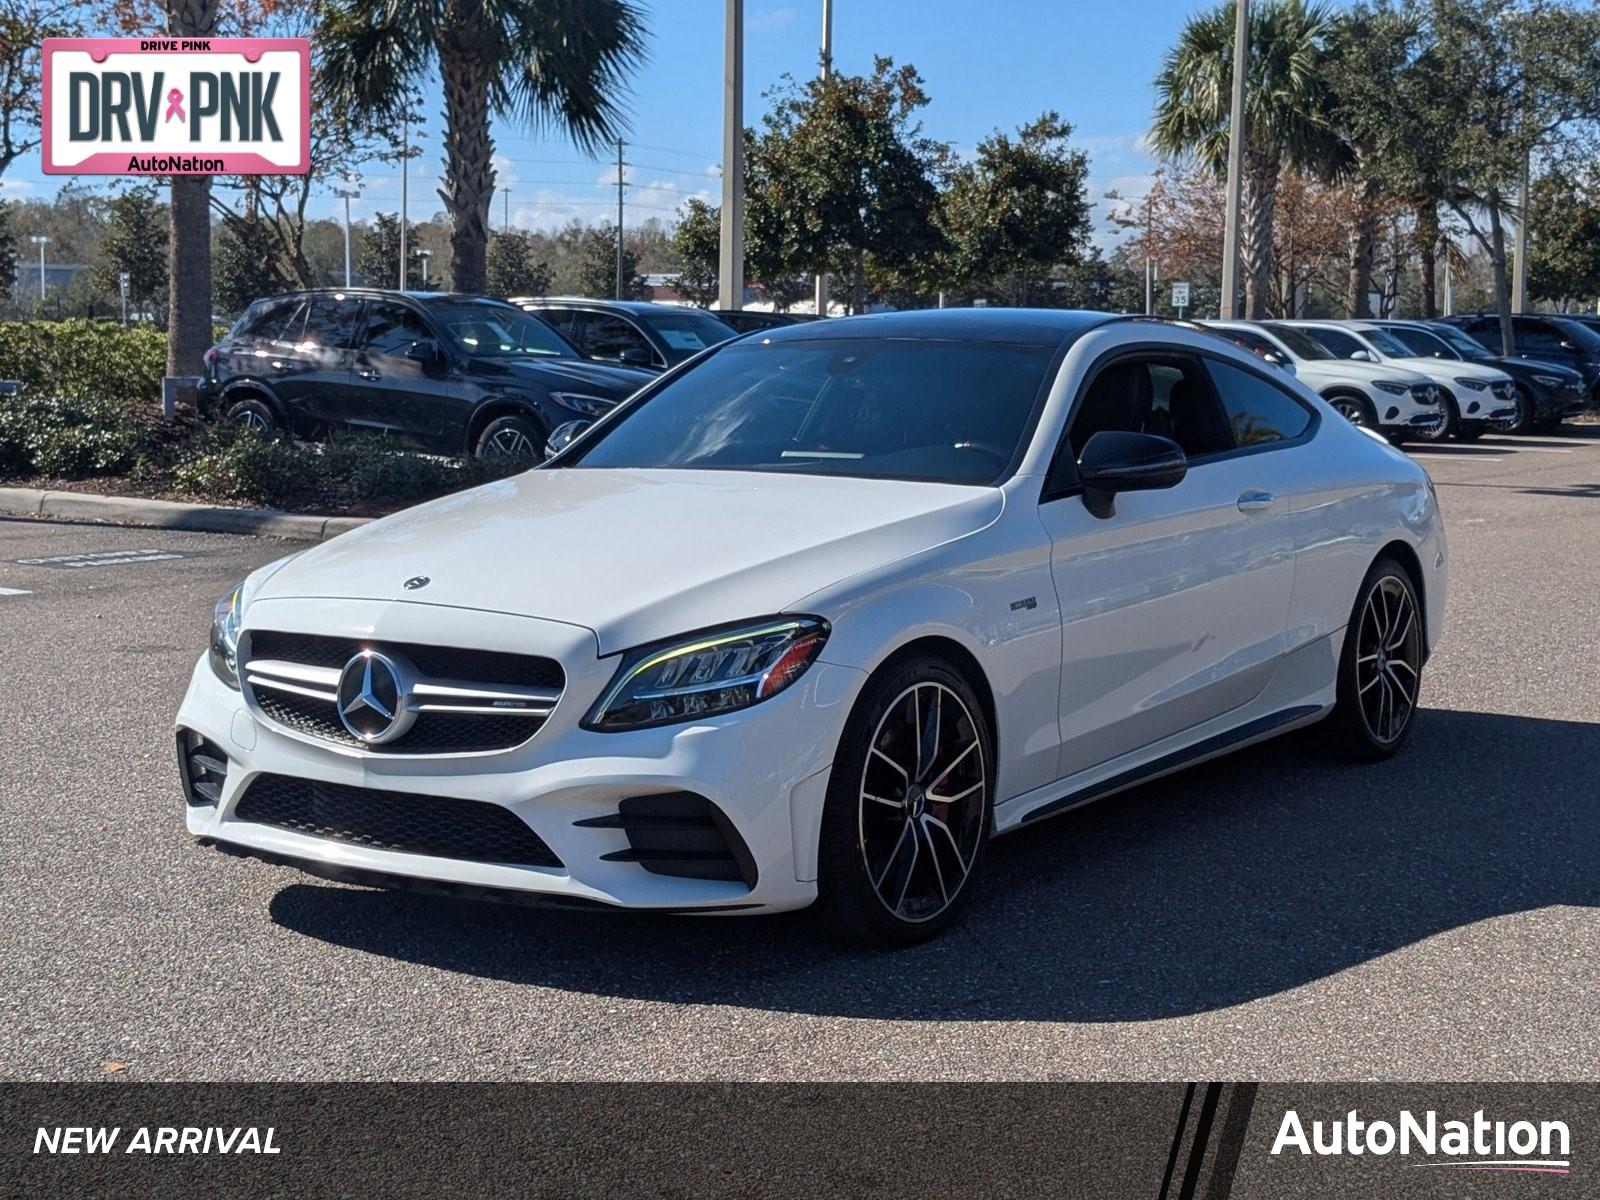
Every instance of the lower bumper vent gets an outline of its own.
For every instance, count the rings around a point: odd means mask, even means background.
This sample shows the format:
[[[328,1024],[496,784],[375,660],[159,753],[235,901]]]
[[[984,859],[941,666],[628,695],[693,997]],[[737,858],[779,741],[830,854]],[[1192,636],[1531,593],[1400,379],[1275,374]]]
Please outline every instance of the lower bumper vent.
[[[180,729],[177,734],[179,763],[186,802],[189,807],[215,807],[219,802],[226,779],[228,760],[225,751],[192,730]]]
[[[694,793],[676,792],[622,799],[617,814],[576,821],[579,827],[621,829],[627,837],[630,848],[602,855],[605,861],[635,862],[651,873],[677,877],[742,882],[753,890],[757,879],[756,864],[745,843],[724,813],[707,799]]]
[[[265,774],[251,783],[234,811],[237,819],[316,837],[390,851],[502,865],[556,867],[563,865],[551,849],[528,825],[508,809],[492,803],[355,787]]]

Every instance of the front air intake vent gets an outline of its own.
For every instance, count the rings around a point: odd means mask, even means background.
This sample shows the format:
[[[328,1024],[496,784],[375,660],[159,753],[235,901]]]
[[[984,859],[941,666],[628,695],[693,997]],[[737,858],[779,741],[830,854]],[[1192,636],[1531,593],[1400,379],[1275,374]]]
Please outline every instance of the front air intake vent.
[[[664,876],[741,882],[753,889],[757,879],[757,868],[748,847],[723,812],[704,797],[687,791],[623,798],[617,814],[585,819],[574,823],[580,827],[621,829],[629,842],[628,848],[601,855],[604,860],[637,863],[646,871]]]
[[[192,808],[216,806],[220,801],[229,765],[225,752],[215,744],[192,730],[180,729],[177,736],[179,765],[187,805]]]

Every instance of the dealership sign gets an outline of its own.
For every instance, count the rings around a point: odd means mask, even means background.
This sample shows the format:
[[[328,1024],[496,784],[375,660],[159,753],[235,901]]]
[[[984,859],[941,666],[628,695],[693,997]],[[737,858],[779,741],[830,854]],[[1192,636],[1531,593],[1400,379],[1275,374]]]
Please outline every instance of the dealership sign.
[[[305,174],[309,169],[309,42],[299,38],[48,38],[43,41],[43,170],[53,174]]]

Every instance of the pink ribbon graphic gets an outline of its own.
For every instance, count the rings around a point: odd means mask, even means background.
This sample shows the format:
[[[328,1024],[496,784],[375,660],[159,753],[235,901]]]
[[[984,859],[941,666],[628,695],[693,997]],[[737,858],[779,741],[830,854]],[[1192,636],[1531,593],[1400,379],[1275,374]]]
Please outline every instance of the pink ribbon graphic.
[[[187,120],[182,106],[183,94],[179,88],[173,88],[168,95],[169,105],[163,122],[169,122],[175,117],[181,121]]]

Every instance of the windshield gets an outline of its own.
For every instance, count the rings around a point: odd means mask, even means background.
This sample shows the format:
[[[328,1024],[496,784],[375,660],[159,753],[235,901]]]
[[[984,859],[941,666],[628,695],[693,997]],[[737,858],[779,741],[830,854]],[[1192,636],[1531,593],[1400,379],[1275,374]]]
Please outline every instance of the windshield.
[[[700,311],[686,310],[643,314],[639,317],[655,335],[664,352],[669,365],[676,365],[704,349],[736,336],[736,331],[718,319]]]
[[[1384,332],[1400,342],[1414,356],[1456,360],[1460,357],[1439,337],[1428,331],[1407,327],[1386,327]]]
[[[429,304],[429,311],[447,332],[455,348],[471,357],[577,358],[576,350],[546,323],[509,306],[492,303],[461,301]]]
[[[1052,361],[1052,348],[914,339],[845,339],[746,341],[724,349],[622,413],[574,463],[580,467],[748,470],[991,484],[1001,479],[1025,436]]]
[[[1336,357],[1315,340],[1299,330],[1292,327],[1271,323],[1264,323],[1262,327],[1271,333],[1297,358],[1314,361],[1331,359]]]
[[[1468,335],[1452,326],[1444,325],[1430,326],[1430,332],[1444,342],[1463,359],[1471,361],[1480,361],[1492,358],[1485,348]]]
[[[1394,357],[1419,357],[1411,349],[1384,330],[1374,327],[1365,327],[1358,332],[1383,354]]]

